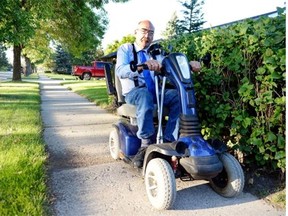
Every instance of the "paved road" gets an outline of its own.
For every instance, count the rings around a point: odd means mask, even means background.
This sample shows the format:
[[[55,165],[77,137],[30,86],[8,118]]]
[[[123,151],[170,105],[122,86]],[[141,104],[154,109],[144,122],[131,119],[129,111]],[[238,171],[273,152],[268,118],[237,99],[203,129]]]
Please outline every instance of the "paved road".
[[[129,215],[146,216],[160,215],[171,216],[193,215],[202,216],[259,216],[276,216],[285,215],[285,211],[280,211],[265,202],[244,191],[240,196],[230,199],[221,197],[210,188],[205,181],[183,182],[177,180],[177,199],[173,210],[157,211],[152,208],[146,196],[143,178],[137,171],[121,161],[115,161],[109,156],[108,139],[112,123],[116,122],[118,117],[109,113],[76,94],[59,85],[59,81],[53,81],[43,76],[40,80],[42,104],[41,112],[45,129],[44,136],[50,156],[49,161],[49,182],[54,201],[52,207],[55,216],[101,216],[110,215],[125,216]]]
[[[11,79],[12,79],[12,74],[13,76],[12,72],[8,71],[10,72],[6,71],[8,72],[4,71],[0,71],[0,82],[3,81],[7,81]]]

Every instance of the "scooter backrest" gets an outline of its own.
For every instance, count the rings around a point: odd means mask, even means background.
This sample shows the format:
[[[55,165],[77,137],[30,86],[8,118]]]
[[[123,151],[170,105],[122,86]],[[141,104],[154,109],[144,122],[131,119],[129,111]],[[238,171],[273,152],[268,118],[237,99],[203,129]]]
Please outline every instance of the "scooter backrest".
[[[107,93],[110,95],[116,95],[116,91],[113,83],[113,77],[112,64],[106,63],[104,64],[105,76],[105,77],[107,89]]]
[[[119,78],[116,74],[115,72],[115,86],[117,94],[118,104],[120,104],[120,105],[125,103],[124,96],[122,94],[122,88],[121,83]]]

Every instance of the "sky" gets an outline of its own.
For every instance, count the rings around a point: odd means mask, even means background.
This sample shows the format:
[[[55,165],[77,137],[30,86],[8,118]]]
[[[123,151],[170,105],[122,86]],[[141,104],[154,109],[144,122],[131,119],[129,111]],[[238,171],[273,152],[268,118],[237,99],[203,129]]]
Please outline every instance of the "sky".
[[[108,14],[109,22],[102,44],[104,50],[108,44],[112,43],[116,40],[120,40],[125,36],[129,34],[133,34],[138,22],[143,19],[147,19],[151,20],[155,27],[155,32],[154,39],[160,39],[162,31],[165,31],[168,21],[171,19],[174,12],[179,16],[181,15],[184,8],[178,0],[131,0],[125,3],[109,3],[104,7]],[[202,7],[202,12],[204,15],[204,21],[207,21],[203,27],[215,26],[242,19],[270,12],[275,11],[278,6],[283,7],[286,1],[284,0],[204,0],[204,4]]]

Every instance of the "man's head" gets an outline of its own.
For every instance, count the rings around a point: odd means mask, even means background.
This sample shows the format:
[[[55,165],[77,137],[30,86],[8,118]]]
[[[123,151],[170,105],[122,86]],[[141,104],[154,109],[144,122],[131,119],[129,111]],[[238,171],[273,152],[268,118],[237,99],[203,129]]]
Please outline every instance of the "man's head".
[[[136,30],[135,31],[136,40],[135,42],[139,47],[143,49],[149,47],[152,41],[153,41],[154,33],[155,28],[154,27],[152,23],[148,20],[144,20],[139,22]]]

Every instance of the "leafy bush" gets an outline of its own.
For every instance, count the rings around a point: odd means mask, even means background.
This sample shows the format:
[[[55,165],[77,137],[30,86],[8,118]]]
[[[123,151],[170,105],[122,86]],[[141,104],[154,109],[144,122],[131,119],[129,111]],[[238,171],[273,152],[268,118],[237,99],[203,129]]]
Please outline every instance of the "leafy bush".
[[[225,28],[208,30],[183,36],[167,42],[173,45],[175,50],[185,53],[189,59],[196,59],[208,53],[213,57],[208,67],[204,67],[200,73],[194,75],[195,92],[198,103],[198,111],[202,124],[202,132],[205,137],[216,137],[225,140],[231,148],[242,153],[244,164],[250,166],[254,164],[263,167],[275,169],[280,168],[285,172],[285,96],[286,90],[285,86],[286,54],[285,15],[282,14],[274,18],[263,18],[256,20],[248,20]]]

